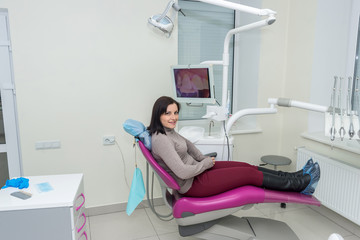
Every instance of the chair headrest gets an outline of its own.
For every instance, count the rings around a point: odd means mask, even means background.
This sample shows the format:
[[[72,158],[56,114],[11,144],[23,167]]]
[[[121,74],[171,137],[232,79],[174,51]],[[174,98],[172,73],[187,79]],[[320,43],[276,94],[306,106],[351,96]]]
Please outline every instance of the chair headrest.
[[[140,122],[132,119],[127,119],[123,124],[123,126],[124,130],[144,143],[145,147],[151,151],[151,137],[149,133],[143,123]]]
[[[168,187],[175,190],[179,190],[181,188],[171,175],[164,170],[156,161],[153,157],[149,150],[146,148],[142,141],[138,141],[139,146],[145,158],[146,159],[153,169],[164,182]]]

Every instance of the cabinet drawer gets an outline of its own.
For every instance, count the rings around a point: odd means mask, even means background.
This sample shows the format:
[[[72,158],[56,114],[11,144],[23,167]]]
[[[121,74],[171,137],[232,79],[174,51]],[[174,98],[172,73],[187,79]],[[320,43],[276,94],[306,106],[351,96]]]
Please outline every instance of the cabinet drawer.
[[[85,195],[82,193],[80,193],[76,199],[75,199],[73,208],[73,212],[75,223],[81,213],[84,211],[85,207]]]
[[[85,214],[84,209],[83,207],[80,211],[79,209],[79,214],[77,219],[75,219],[75,223],[73,231],[73,236],[75,236],[74,240],[88,240],[90,239],[88,227],[88,220]]]
[[[84,192],[83,179],[80,184],[77,192],[74,199],[73,204],[73,209],[74,223],[76,223],[76,218],[77,220],[80,213],[85,207],[85,197]]]
[[[88,235],[88,231],[83,231],[82,233],[78,234],[77,233],[77,237],[76,240],[90,240],[89,233]]]

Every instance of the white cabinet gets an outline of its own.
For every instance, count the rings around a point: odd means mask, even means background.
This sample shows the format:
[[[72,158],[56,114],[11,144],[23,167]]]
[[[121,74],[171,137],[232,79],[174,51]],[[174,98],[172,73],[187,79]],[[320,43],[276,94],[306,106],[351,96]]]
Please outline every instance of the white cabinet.
[[[0,190],[0,239],[9,240],[22,240],[26,239],[47,240],[90,240],[90,235],[88,229],[88,223],[84,212],[85,206],[85,200],[83,178],[83,174],[68,174],[66,175],[36,176],[27,177],[30,184],[29,188],[23,190],[32,194],[31,198],[24,200],[11,196],[10,194],[20,190],[16,188],[8,188]],[[53,190],[46,192],[38,191],[37,184],[49,183]]]

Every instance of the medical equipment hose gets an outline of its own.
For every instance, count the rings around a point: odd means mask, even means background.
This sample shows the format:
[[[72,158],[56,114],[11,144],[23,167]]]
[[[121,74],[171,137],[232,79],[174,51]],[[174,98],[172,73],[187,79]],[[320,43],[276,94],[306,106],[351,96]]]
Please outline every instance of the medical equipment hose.
[[[129,191],[130,191],[130,186],[128,182],[128,179],[126,177],[126,171],[127,173],[125,162],[123,153],[120,147],[120,146],[116,140],[115,141],[115,142],[117,146],[117,147],[119,150],[122,158],[123,166],[123,170],[125,182]]]
[[[172,212],[166,215],[163,215],[159,213],[155,210],[153,199],[153,193],[154,175],[154,171],[152,174],[152,178],[151,195],[151,199],[149,196],[149,190],[150,192],[149,185],[149,164],[147,161],[146,168],[146,189],[147,199],[149,207],[156,216],[160,219],[164,221],[171,221],[174,217],[169,218],[172,214]],[[165,219],[168,218],[170,219]]]
[[[165,16],[166,18],[166,15],[172,6],[175,2],[174,0],[171,1],[170,0],[166,8],[162,14],[155,20],[158,22],[160,22]]]
[[[227,139],[227,148],[228,156],[227,161],[230,161],[230,147],[228,133],[227,135],[225,121],[223,121],[223,125],[226,141]]]
[[[169,218],[171,219],[165,219],[168,218],[172,215],[172,212],[166,215],[162,215],[157,212],[156,211],[154,207],[153,195],[154,175],[154,171],[152,174],[152,178],[151,195],[151,199],[149,196],[149,164],[147,161],[146,170],[146,177],[147,175],[146,182],[146,188],[147,200],[149,207],[156,216],[160,219],[164,221],[169,221],[173,219],[173,217]],[[127,180],[126,175],[126,167],[122,150],[121,150],[120,146],[116,140],[115,142],[121,154],[122,159],[124,168],[123,167],[124,172],[124,176],[126,184],[130,192],[130,186]],[[135,156],[135,162],[137,158],[136,153],[136,147],[134,152]]]

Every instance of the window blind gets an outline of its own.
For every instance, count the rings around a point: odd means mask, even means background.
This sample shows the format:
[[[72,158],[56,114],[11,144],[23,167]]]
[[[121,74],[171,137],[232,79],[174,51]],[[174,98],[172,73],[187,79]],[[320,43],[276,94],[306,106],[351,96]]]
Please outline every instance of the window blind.
[[[222,56],[224,47],[224,40],[226,35],[229,30],[234,28],[235,16],[235,11],[200,2],[184,1],[179,0],[179,4],[186,16],[179,14],[178,21],[178,64],[198,64],[204,61],[215,60],[222,60]],[[198,106],[188,106],[183,103],[180,115],[180,120],[187,120],[200,119],[206,112],[206,105]],[[215,83],[215,97],[221,106],[222,94],[222,65],[213,66]],[[230,89],[230,100],[232,96],[233,60],[233,39],[230,44],[229,51],[230,55],[228,85],[228,89]]]

